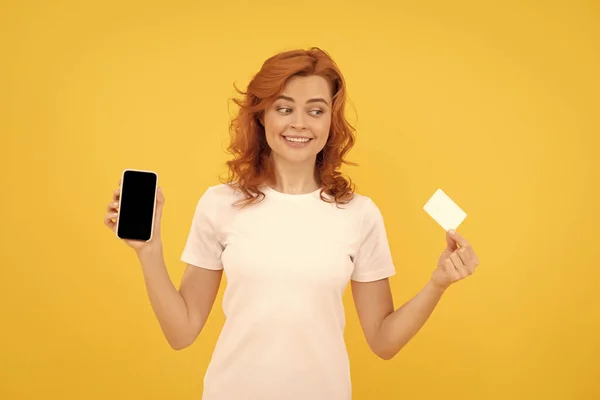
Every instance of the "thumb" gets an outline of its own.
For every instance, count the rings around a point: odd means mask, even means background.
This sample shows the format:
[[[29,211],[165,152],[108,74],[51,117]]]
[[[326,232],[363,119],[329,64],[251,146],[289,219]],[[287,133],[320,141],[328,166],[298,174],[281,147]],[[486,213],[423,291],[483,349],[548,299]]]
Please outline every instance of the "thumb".
[[[457,249],[458,248],[458,244],[456,239],[455,238],[456,233],[454,230],[450,229],[451,230],[446,231],[446,241],[447,245],[446,250],[451,251],[451,252]]]
[[[159,187],[157,191],[156,204],[156,223],[159,224],[162,217],[162,213],[164,204],[165,202],[165,198],[161,188]]]

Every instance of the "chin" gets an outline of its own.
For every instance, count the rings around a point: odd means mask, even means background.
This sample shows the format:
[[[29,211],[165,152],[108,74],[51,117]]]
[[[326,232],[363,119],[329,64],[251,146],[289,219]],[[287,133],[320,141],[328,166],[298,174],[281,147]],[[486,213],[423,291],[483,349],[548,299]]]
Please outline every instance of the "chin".
[[[316,160],[316,155],[306,155],[304,156],[296,155],[278,154],[278,158],[287,162],[292,163],[296,163],[300,164],[305,163]]]
[[[287,149],[278,149],[274,152],[277,158],[283,161],[291,163],[305,163],[316,159],[317,154],[307,153],[295,151],[290,151]]]

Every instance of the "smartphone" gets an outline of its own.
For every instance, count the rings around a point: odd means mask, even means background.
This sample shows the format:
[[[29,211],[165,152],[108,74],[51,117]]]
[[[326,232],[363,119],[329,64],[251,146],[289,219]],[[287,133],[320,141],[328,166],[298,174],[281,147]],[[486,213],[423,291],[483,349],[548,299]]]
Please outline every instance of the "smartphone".
[[[127,169],[123,171],[121,182],[118,214],[116,224],[116,235],[121,239],[144,241],[152,240],[155,215],[158,176],[156,172],[131,169]]]

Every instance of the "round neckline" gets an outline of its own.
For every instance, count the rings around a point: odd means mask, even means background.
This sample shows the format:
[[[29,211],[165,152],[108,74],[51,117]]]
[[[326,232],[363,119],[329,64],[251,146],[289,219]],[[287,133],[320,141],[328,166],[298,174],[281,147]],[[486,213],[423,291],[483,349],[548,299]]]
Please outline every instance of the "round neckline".
[[[264,185],[263,187],[265,191],[271,193],[276,196],[284,198],[302,198],[311,197],[317,195],[321,192],[323,188],[321,187],[317,188],[317,189],[311,192],[295,194],[281,192],[275,189],[268,185]]]

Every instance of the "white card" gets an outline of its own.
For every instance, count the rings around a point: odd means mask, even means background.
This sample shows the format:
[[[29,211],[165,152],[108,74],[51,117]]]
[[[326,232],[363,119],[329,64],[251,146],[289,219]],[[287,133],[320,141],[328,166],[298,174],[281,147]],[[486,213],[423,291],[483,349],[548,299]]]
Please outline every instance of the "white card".
[[[467,215],[455,202],[440,189],[438,189],[427,202],[423,208],[431,217],[447,231],[451,229],[456,230],[461,223],[463,222]]]

